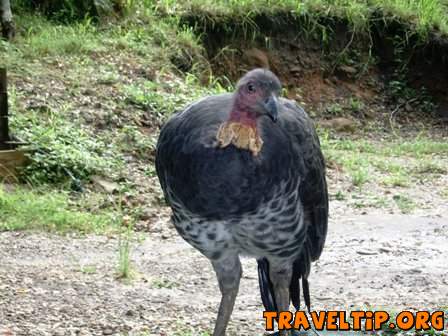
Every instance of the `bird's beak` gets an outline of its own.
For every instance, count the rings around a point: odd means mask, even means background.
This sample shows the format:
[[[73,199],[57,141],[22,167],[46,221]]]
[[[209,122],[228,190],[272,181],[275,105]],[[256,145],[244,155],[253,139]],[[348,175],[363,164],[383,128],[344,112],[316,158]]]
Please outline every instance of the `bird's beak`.
[[[271,94],[270,96],[265,102],[264,106],[267,114],[271,119],[274,122],[276,122],[278,118],[278,99],[276,95],[275,94]]]

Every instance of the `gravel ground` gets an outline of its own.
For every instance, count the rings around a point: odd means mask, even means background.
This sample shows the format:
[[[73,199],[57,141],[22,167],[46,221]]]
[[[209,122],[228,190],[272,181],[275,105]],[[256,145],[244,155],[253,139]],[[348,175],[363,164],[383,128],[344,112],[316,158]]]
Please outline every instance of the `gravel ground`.
[[[159,232],[135,236],[132,245],[132,260],[135,276],[132,281],[126,282],[116,278],[119,243],[117,237],[99,236],[76,237],[24,232],[5,232],[0,234],[0,258],[2,265],[0,272],[0,335],[196,335],[211,330],[220,296],[213,272],[207,260],[177,236],[164,216],[155,226]],[[354,217],[342,217],[331,221],[327,245],[321,259],[315,264],[310,278],[313,309],[386,308],[391,311],[405,308],[446,309],[448,305],[448,279],[446,270],[448,254],[448,216],[423,217],[400,215],[358,215]],[[247,258],[243,263],[244,274],[228,335],[263,335],[262,305],[259,298],[255,261]]]

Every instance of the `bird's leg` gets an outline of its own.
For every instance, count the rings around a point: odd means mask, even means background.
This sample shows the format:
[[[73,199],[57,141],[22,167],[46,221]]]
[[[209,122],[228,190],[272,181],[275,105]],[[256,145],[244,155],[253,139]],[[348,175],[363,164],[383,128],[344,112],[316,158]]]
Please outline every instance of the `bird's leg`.
[[[242,267],[238,255],[233,255],[233,256],[224,258],[219,260],[211,260],[216,273],[220,289],[222,296],[214,331],[212,336],[224,336],[234,305],[236,297],[238,292],[240,279],[242,274]]]
[[[278,312],[289,311],[290,303],[290,297],[289,290],[292,274],[292,268],[289,264],[288,266],[282,265],[277,265],[272,262],[270,263],[271,267],[269,273],[270,279],[272,283],[276,302],[277,306]],[[284,336],[295,335],[292,333],[288,330],[280,330],[278,334],[280,336]]]

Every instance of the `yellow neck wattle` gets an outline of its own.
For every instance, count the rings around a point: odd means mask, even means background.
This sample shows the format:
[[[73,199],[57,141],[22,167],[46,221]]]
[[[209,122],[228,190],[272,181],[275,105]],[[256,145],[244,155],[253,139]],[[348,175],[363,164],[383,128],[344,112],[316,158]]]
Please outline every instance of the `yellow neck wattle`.
[[[219,129],[217,134],[218,146],[221,148],[225,148],[231,144],[240,149],[250,150],[254,156],[257,156],[261,149],[263,145],[263,141],[258,134],[256,127],[252,127],[239,122],[229,121],[222,124]]]

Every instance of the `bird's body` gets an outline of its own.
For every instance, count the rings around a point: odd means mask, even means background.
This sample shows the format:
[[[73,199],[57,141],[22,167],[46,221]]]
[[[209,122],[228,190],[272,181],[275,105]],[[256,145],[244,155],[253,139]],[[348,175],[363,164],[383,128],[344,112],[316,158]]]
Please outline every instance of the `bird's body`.
[[[246,111],[245,107],[238,107],[238,98],[233,94],[224,94],[205,98],[189,106],[183,111],[173,116],[163,128],[158,142],[156,166],[158,175],[167,200],[173,211],[173,222],[180,235],[211,260],[217,274],[223,296],[220,311],[222,324],[219,315],[214,335],[223,335],[229,316],[229,304],[222,306],[228,291],[234,302],[241,272],[239,255],[253,256],[259,260],[262,297],[267,309],[288,309],[290,299],[298,305],[299,278],[307,279],[310,261],[319,257],[325,240],[328,210],[323,160],[314,128],[306,113],[292,101],[280,98],[275,105],[275,124],[271,119],[254,114],[239,111]],[[291,286],[291,293],[287,293],[287,307],[283,307],[286,299],[275,279],[275,272],[286,273],[286,281],[280,281],[282,288]],[[264,100],[267,109],[273,106],[271,101]]]

